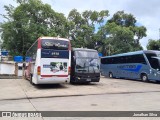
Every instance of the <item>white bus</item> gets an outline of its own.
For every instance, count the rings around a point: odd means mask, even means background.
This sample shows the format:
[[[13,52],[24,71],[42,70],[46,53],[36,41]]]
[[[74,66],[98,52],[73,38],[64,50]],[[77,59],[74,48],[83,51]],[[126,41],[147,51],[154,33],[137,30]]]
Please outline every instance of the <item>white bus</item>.
[[[71,60],[71,45],[69,40],[64,38],[52,37],[39,37],[34,43],[28,50],[26,54],[26,64],[24,65],[25,67],[25,78],[31,80],[29,81],[33,84],[48,84],[57,83],[68,82],[70,79]]]

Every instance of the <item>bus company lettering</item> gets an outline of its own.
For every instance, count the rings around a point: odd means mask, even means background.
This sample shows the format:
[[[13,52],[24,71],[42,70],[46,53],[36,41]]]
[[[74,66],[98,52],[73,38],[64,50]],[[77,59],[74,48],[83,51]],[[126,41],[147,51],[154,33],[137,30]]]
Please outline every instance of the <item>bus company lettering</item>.
[[[57,55],[58,57],[59,53],[60,52],[52,52],[52,55]]]
[[[135,69],[136,67],[136,65],[119,65],[121,66],[117,66],[117,68],[124,69]]]
[[[121,65],[116,67],[122,70],[135,72],[139,72],[139,71],[142,67],[142,65]]]
[[[50,47],[54,46],[59,47],[67,47],[67,45],[58,43],[50,42],[45,42],[44,45]]]
[[[51,68],[53,66],[44,64],[43,67],[44,68]]]

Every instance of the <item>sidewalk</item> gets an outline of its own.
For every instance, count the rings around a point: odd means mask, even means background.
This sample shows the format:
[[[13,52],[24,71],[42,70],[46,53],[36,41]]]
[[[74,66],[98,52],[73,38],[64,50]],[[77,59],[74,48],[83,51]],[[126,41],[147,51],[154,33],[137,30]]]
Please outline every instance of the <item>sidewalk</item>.
[[[0,100],[5,100],[16,99],[14,100],[21,99],[25,99],[29,98],[31,99],[38,98],[55,97],[80,96],[95,94],[103,94],[110,91],[111,92],[117,92],[115,90],[108,87],[107,86],[103,78],[102,78],[103,80],[97,83],[86,84],[76,85],[72,85],[68,83],[61,84],[43,85],[34,86],[30,84],[31,83],[27,80],[21,79],[0,79],[0,85],[1,89],[0,96]]]
[[[20,79],[0,79],[0,89],[1,87],[0,96],[0,100],[5,100],[16,99],[14,100],[23,99],[31,99],[40,98],[59,97],[78,96],[106,94],[122,94],[135,93],[140,92],[138,93],[153,92],[160,92],[160,86],[157,84],[151,83],[147,83],[135,81],[128,80],[112,79],[104,78],[102,77],[100,81],[101,82],[96,83],[77,85],[72,85],[68,83],[61,84],[41,85],[35,86],[31,85],[29,81],[28,80]],[[142,89],[141,85],[145,86]]]
[[[0,75],[0,79],[22,79],[22,77],[14,75]]]

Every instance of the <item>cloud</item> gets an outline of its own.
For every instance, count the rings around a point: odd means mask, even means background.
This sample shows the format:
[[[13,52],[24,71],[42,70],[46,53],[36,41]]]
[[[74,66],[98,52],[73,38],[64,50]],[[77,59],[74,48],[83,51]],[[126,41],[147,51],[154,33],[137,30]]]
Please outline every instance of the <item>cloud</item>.
[[[136,14],[136,16],[141,17],[141,16],[146,17],[150,16],[151,17],[157,16],[159,14],[158,11],[160,10],[159,3],[160,5],[160,1],[158,0],[148,0],[150,1],[142,0],[133,0],[135,1],[128,0],[126,7],[125,5],[126,10],[127,10],[133,13],[134,14]]]
[[[158,0],[147,0],[149,1],[143,0],[133,0],[135,1],[128,0],[127,4],[124,7],[127,12],[131,13],[136,17],[137,21],[143,25],[147,28],[147,37],[144,38],[140,41],[142,46],[146,49],[146,45],[147,45],[149,39],[157,39],[155,40],[159,39],[159,27],[160,29],[159,20],[159,15],[160,9],[159,4],[160,6],[160,1]]]
[[[10,4],[14,6],[16,6],[17,5],[15,1],[7,0],[2,0],[0,3],[0,14],[1,14],[0,17],[0,22],[3,22],[5,20],[1,15],[5,15],[6,13],[4,6],[5,5],[9,6],[8,5]]]

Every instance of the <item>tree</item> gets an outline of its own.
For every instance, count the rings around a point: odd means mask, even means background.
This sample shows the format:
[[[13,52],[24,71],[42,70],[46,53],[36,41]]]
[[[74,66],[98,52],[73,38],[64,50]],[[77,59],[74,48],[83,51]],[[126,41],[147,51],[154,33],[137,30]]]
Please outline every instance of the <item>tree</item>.
[[[160,50],[160,41],[158,40],[156,40],[150,39],[147,45],[147,49],[150,50]]]
[[[7,49],[14,55],[25,55],[26,51],[37,38],[41,36],[59,36],[69,38],[71,39],[72,47],[85,47],[93,49],[97,49],[100,53],[101,52],[105,55],[115,54],[125,52],[133,51],[137,50],[141,50],[142,48],[139,42],[142,38],[146,36],[146,29],[143,25],[139,27],[135,25],[136,23],[136,18],[131,14],[127,14],[123,11],[119,11],[113,15],[113,17],[107,21],[106,18],[110,15],[108,10],[97,11],[87,10],[81,13],[80,13],[75,9],[71,10],[67,18],[66,19],[62,13],[58,13],[51,9],[51,6],[47,4],[43,4],[40,0],[17,0],[19,6],[15,8],[12,6],[5,6],[6,12],[7,10],[7,15],[2,15],[8,20],[0,25],[2,34],[3,46]]]
[[[85,47],[94,49],[98,47],[97,46],[99,41],[99,39],[97,39],[97,35],[96,34],[95,29],[98,29],[94,26],[97,24],[99,24],[99,27],[104,21],[105,17],[108,17],[108,12],[107,10],[103,10],[99,12],[95,11],[87,10],[81,13],[79,13],[76,9],[72,9],[74,10],[71,10],[68,16],[68,21],[70,26],[70,30],[69,31],[70,37],[73,41],[72,42],[72,46],[77,47]]]
[[[104,25],[106,26],[101,27],[101,28],[98,32],[98,34],[103,34],[103,44],[108,43],[105,48],[107,48],[107,50],[113,54],[128,52],[132,51],[141,50],[142,48],[139,42],[139,40],[146,36],[146,28],[143,26],[139,27],[135,26],[136,20],[134,16],[130,14],[127,14],[122,11],[118,11],[118,12],[114,14],[112,18]],[[112,46],[112,51],[109,51],[108,47],[109,48],[110,48],[109,45]],[[107,55],[110,53],[106,52],[108,53],[103,53]],[[136,38],[138,39],[133,39]],[[102,51],[104,51],[103,49]]]
[[[12,5],[8,6],[5,6],[7,13],[8,14],[3,16],[8,19],[8,21],[1,24],[3,44],[4,47],[9,50],[11,54],[15,55],[19,54],[20,55],[25,55],[26,51],[37,38],[41,36],[59,36],[64,37],[68,34],[67,33],[65,29],[67,24],[67,20],[66,19],[62,13],[58,13],[53,10],[52,10],[51,6],[47,4],[43,4],[40,0],[18,0],[16,1],[20,4],[15,9]]]

